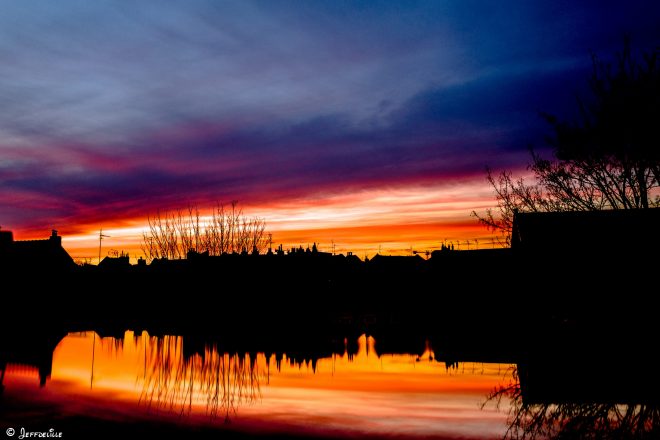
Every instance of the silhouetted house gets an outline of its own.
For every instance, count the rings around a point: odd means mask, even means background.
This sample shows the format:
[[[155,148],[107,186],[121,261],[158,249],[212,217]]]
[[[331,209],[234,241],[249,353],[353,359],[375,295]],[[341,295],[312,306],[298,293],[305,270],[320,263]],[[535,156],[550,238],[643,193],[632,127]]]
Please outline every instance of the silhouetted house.
[[[346,259],[347,263],[352,264],[358,264],[362,262],[359,258],[359,257],[355,255],[351,252],[348,252],[346,256]]]
[[[407,256],[386,256],[377,254],[369,261],[373,264],[394,265],[417,265],[423,263],[424,259],[419,255]]]
[[[286,255],[290,256],[294,256],[298,258],[303,258],[312,257],[317,258],[319,257],[328,258],[332,256],[332,253],[328,252],[322,252],[318,250],[316,243],[314,243],[312,247],[303,248],[301,244],[298,248],[293,247],[289,249]],[[285,255],[281,244],[276,251],[277,255]]]
[[[660,209],[642,209],[638,210],[617,210],[527,213],[519,213],[514,216],[512,236],[512,250],[539,253],[568,253],[577,251],[593,253],[606,252],[611,255],[618,252],[643,251],[650,249],[657,249],[660,244],[660,235],[657,230],[660,225]]]
[[[493,248],[488,249],[462,250],[435,250],[431,253],[431,257],[429,261],[433,262],[456,261],[464,261],[466,262],[471,261],[490,260],[500,258],[506,258],[511,251],[509,248]]]
[[[118,256],[107,256],[99,263],[99,268],[106,270],[121,270],[125,269],[130,268],[130,261],[128,253],[122,253]]]
[[[325,252],[319,251],[316,243],[314,243],[311,250],[311,253],[313,256],[325,258],[329,258],[333,255],[332,254],[331,252]]]
[[[657,330],[648,328],[657,321],[657,309],[649,306],[656,301],[658,289],[654,278],[658,268],[657,252],[660,245],[660,209],[616,210],[580,212],[521,213],[515,215],[512,234],[512,251],[514,263],[509,271],[512,275],[511,291],[520,295],[521,301],[530,305],[539,298],[529,293],[543,293],[543,306],[533,309],[541,314],[579,321],[584,328],[607,328],[607,332],[617,333],[621,328],[639,337],[650,332],[657,335]],[[538,324],[528,310],[530,325]]]
[[[426,262],[420,255],[408,256],[385,256],[377,254],[368,262],[368,266],[372,269],[384,272],[399,271],[409,271],[418,269]]]
[[[6,267],[25,268],[36,267],[42,269],[61,270],[75,268],[75,262],[61,245],[61,236],[58,235],[56,230],[53,230],[51,235],[48,239],[40,240],[36,240],[14,241],[12,231],[0,231],[0,264]]]
[[[187,252],[186,259],[190,260],[194,260],[202,258],[208,258],[210,254],[208,250],[207,250],[203,252],[198,252],[192,249],[191,249]]]

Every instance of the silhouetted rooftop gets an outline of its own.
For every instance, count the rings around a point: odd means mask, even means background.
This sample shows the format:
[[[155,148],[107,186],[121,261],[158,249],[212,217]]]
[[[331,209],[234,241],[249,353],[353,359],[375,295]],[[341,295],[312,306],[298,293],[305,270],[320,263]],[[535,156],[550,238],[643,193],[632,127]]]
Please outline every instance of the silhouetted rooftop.
[[[53,268],[54,269],[69,268],[76,265],[73,260],[61,244],[61,238],[54,229],[49,239],[37,240],[14,241],[13,236],[10,231],[0,231],[3,233],[0,242],[0,261],[2,265],[29,267],[32,266]]]
[[[128,253],[117,256],[107,256],[100,262],[99,267],[110,269],[120,269],[127,268],[131,267]]]
[[[618,249],[634,249],[638,250],[656,247],[660,244],[660,236],[657,229],[660,224],[660,209],[641,209],[639,210],[612,210],[569,212],[520,213],[514,216],[512,239],[512,248],[531,251],[548,251],[565,249],[578,250],[602,250],[609,249],[614,252]]]
[[[422,257],[418,255],[408,256],[387,256],[376,254],[370,261],[370,263],[375,264],[418,264],[424,261]]]

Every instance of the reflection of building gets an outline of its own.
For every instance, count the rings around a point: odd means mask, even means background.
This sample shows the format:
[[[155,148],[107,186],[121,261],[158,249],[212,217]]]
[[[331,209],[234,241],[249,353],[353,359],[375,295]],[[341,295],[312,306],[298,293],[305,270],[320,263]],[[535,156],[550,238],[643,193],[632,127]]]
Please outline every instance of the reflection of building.
[[[519,318],[520,335],[528,339],[525,361],[518,366],[524,403],[658,403],[660,394],[660,380],[655,372],[647,374],[648,367],[655,362],[658,337],[657,308],[651,306],[657,300],[657,283],[654,278],[657,271],[657,251],[660,246],[660,209],[570,212],[519,213],[515,215],[512,234],[512,249],[515,265],[510,270],[513,294],[518,293],[517,301],[523,304]]]
[[[3,338],[0,342],[0,395],[3,385],[2,377],[4,379],[5,372],[14,370],[19,371],[37,370],[38,376],[40,386],[44,386],[51,375],[53,358],[53,351],[66,334],[55,333],[37,334],[20,334],[12,338]]]
[[[62,246],[60,237],[54,229],[49,239],[38,240],[14,241],[12,231],[0,231],[0,264],[3,266],[26,267],[35,267],[54,269],[65,269],[73,267],[75,264],[70,256]]]

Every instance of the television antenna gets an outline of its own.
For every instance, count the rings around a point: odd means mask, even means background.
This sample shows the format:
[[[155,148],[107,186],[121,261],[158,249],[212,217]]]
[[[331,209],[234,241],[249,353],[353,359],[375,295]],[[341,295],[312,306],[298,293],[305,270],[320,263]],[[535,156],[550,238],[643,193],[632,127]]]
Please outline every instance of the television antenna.
[[[99,232],[99,249],[98,260],[98,264],[100,264],[101,260],[101,253],[102,239],[105,238],[110,238],[111,236],[103,234],[102,231],[102,227]]]
[[[429,250],[424,251],[412,250],[412,254],[415,255],[424,255],[428,261],[431,253]]]

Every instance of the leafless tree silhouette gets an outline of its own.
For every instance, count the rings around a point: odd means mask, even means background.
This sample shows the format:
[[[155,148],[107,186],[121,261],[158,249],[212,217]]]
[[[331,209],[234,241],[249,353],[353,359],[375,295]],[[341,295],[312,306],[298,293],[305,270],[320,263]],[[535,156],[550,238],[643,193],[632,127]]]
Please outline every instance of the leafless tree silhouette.
[[[171,212],[158,212],[152,217],[148,217],[148,230],[143,233],[142,250],[148,260],[156,258],[178,259],[185,258],[189,251],[201,252],[207,252],[211,255],[220,255],[229,253],[252,252],[262,252],[268,247],[268,236],[266,232],[266,223],[263,218],[255,217],[247,217],[238,206],[238,202],[233,201],[228,209],[222,204],[218,204],[207,217],[201,217],[199,207],[189,207],[187,211],[179,210]]]
[[[571,211],[648,208],[660,205],[660,139],[657,125],[660,118],[660,52],[645,53],[636,58],[626,39],[623,51],[617,55],[614,67],[592,56],[593,71],[589,83],[592,97],[587,101],[578,98],[580,120],[573,122],[566,122],[546,113],[542,115],[551,126],[553,134],[547,139],[554,152],[554,159],[545,159],[532,151],[532,162],[528,167],[535,176],[532,183],[521,178],[515,178],[509,170],[496,175],[488,168],[487,178],[495,193],[498,205],[484,214],[471,213],[484,225],[495,232],[502,233],[505,241],[509,244],[514,212]]]

